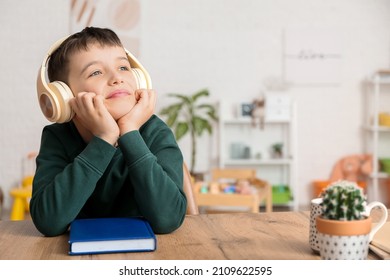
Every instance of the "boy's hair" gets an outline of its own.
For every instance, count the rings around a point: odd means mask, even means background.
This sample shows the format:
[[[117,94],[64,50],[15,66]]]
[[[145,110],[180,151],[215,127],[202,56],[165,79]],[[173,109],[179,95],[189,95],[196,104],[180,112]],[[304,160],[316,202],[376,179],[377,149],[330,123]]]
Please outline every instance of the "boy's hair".
[[[57,81],[61,81],[67,83],[69,72],[69,56],[78,51],[86,51],[90,45],[96,43],[103,47],[104,46],[119,46],[123,47],[122,43],[116,33],[109,29],[105,28],[87,27],[81,31],[70,36],[51,54],[48,64],[48,77],[50,82]]]

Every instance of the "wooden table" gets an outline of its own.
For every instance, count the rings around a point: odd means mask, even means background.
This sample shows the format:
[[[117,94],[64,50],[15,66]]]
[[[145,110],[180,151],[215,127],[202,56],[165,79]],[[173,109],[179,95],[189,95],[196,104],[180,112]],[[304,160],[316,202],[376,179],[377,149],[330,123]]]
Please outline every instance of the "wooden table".
[[[157,235],[157,250],[153,252],[108,254],[72,256],[68,256],[68,234],[55,237],[43,237],[36,229],[31,220],[19,221],[0,221],[0,259],[22,259],[26,260],[39,259],[110,259],[118,260],[125,259],[141,260],[146,259],[154,260],[165,259],[170,260],[181,259],[185,260],[194,259],[202,260],[247,259],[287,260],[291,259],[304,260],[317,260],[321,257],[311,251],[309,244],[309,211],[297,212],[249,213],[225,214],[215,214],[187,216],[182,226],[172,234]],[[370,252],[369,259],[377,259],[376,255]]]

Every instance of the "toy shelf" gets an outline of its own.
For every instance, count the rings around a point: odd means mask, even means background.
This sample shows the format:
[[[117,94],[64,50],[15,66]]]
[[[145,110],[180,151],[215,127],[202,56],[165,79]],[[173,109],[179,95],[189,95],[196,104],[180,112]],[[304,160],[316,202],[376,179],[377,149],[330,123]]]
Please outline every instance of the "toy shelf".
[[[386,179],[390,178],[389,173],[381,172],[379,163],[380,157],[386,157],[380,149],[381,144],[384,136],[390,134],[390,126],[381,125],[379,119],[379,113],[384,110],[383,105],[386,105],[385,110],[390,111],[390,105],[382,100],[385,94],[390,94],[390,70],[379,71],[366,80],[367,86],[366,115],[366,123],[363,127],[363,129],[366,133],[366,152],[373,155],[373,173],[369,176],[372,189],[372,197],[370,200],[379,200],[379,189],[380,181]]]
[[[269,182],[272,186],[279,185],[283,185],[288,186],[291,191],[292,201],[281,203],[281,205],[291,207],[298,211],[298,198],[295,181],[296,179],[296,139],[295,130],[296,122],[295,120],[296,104],[292,101],[290,105],[291,109],[288,119],[268,119],[265,116],[263,128],[259,128],[259,124],[254,125],[250,117],[233,117],[225,112],[229,112],[228,105],[224,102],[220,102],[219,107],[220,114],[219,123],[219,135],[218,139],[219,153],[219,159],[218,160],[220,168],[251,168],[256,169],[258,177]],[[247,155],[243,157],[239,157],[233,156],[233,146],[238,143],[242,143],[248,151]],[[276,143],[282,143],[283,147],[283,155],[279,157],[272,156],[272,145]]]

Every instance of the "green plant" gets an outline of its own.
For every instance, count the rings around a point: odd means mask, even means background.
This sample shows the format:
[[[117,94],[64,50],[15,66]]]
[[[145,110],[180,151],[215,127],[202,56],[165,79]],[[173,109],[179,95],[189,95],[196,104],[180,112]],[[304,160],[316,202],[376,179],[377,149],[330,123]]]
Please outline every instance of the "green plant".
[[[323,199],[322,206],[323,214],[322,212],[322,217],[326,219],[335,220],[361,220],[365,218],[363,214],[365,208],[366,202],[366,198],[363,192],[363,189],[359,187],[356,183],[348,181],[341,181],[341,180],[331,184],[323,191],[321,195]]]
[[[276,143],[272,145],[272,149],[275,157],[282,157],[283,153],[283,143]]]
[[[167,117],[166,124],[173,129],[177,142],[188,133],[190,133],[191,139],[191,148],[192,146],[191,157],[190,172],[194,175],[194,168],[196,163],[197,137],[199,137],[206,131],[210,134],[212,134],[212,123],[218,120],[215,108],[212,104],[206,103],[201,103],[201,98],[209,96],[209,91],[206,89],[202,89],[189,96],[175,93],[169,93],[168,96],[176,98],[178,101],[173,104],[161,109],[160,114]]]

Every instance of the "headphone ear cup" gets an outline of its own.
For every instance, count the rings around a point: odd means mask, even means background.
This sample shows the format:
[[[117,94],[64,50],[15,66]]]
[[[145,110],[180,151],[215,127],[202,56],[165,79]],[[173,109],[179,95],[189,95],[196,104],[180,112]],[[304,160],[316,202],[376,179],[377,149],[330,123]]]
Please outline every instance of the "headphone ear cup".
[[[45,116],[48,120],[53,122],[62,123],[70,121],[74,115],[74,113],[69,104],[69,100],[74,97],[73,93],[67,85],[63,82],[59,81],[55,81],[48,84],[47,85],[48,90],[40,93],[39,98],[39,103],[42,111]]]
[[[149,88],[147,80],[144,73],[141,69],[137,68],[133,68],[131,69],[136,80],[137,84],[137,89],[141,89],[142,88],[146,89]]]
[[[146,70],[132,53],[125,49],[126,54],[128,59],[130,63],[131,69],[137,83],[137,89],[152,89],[152,82],[150,76]]]

